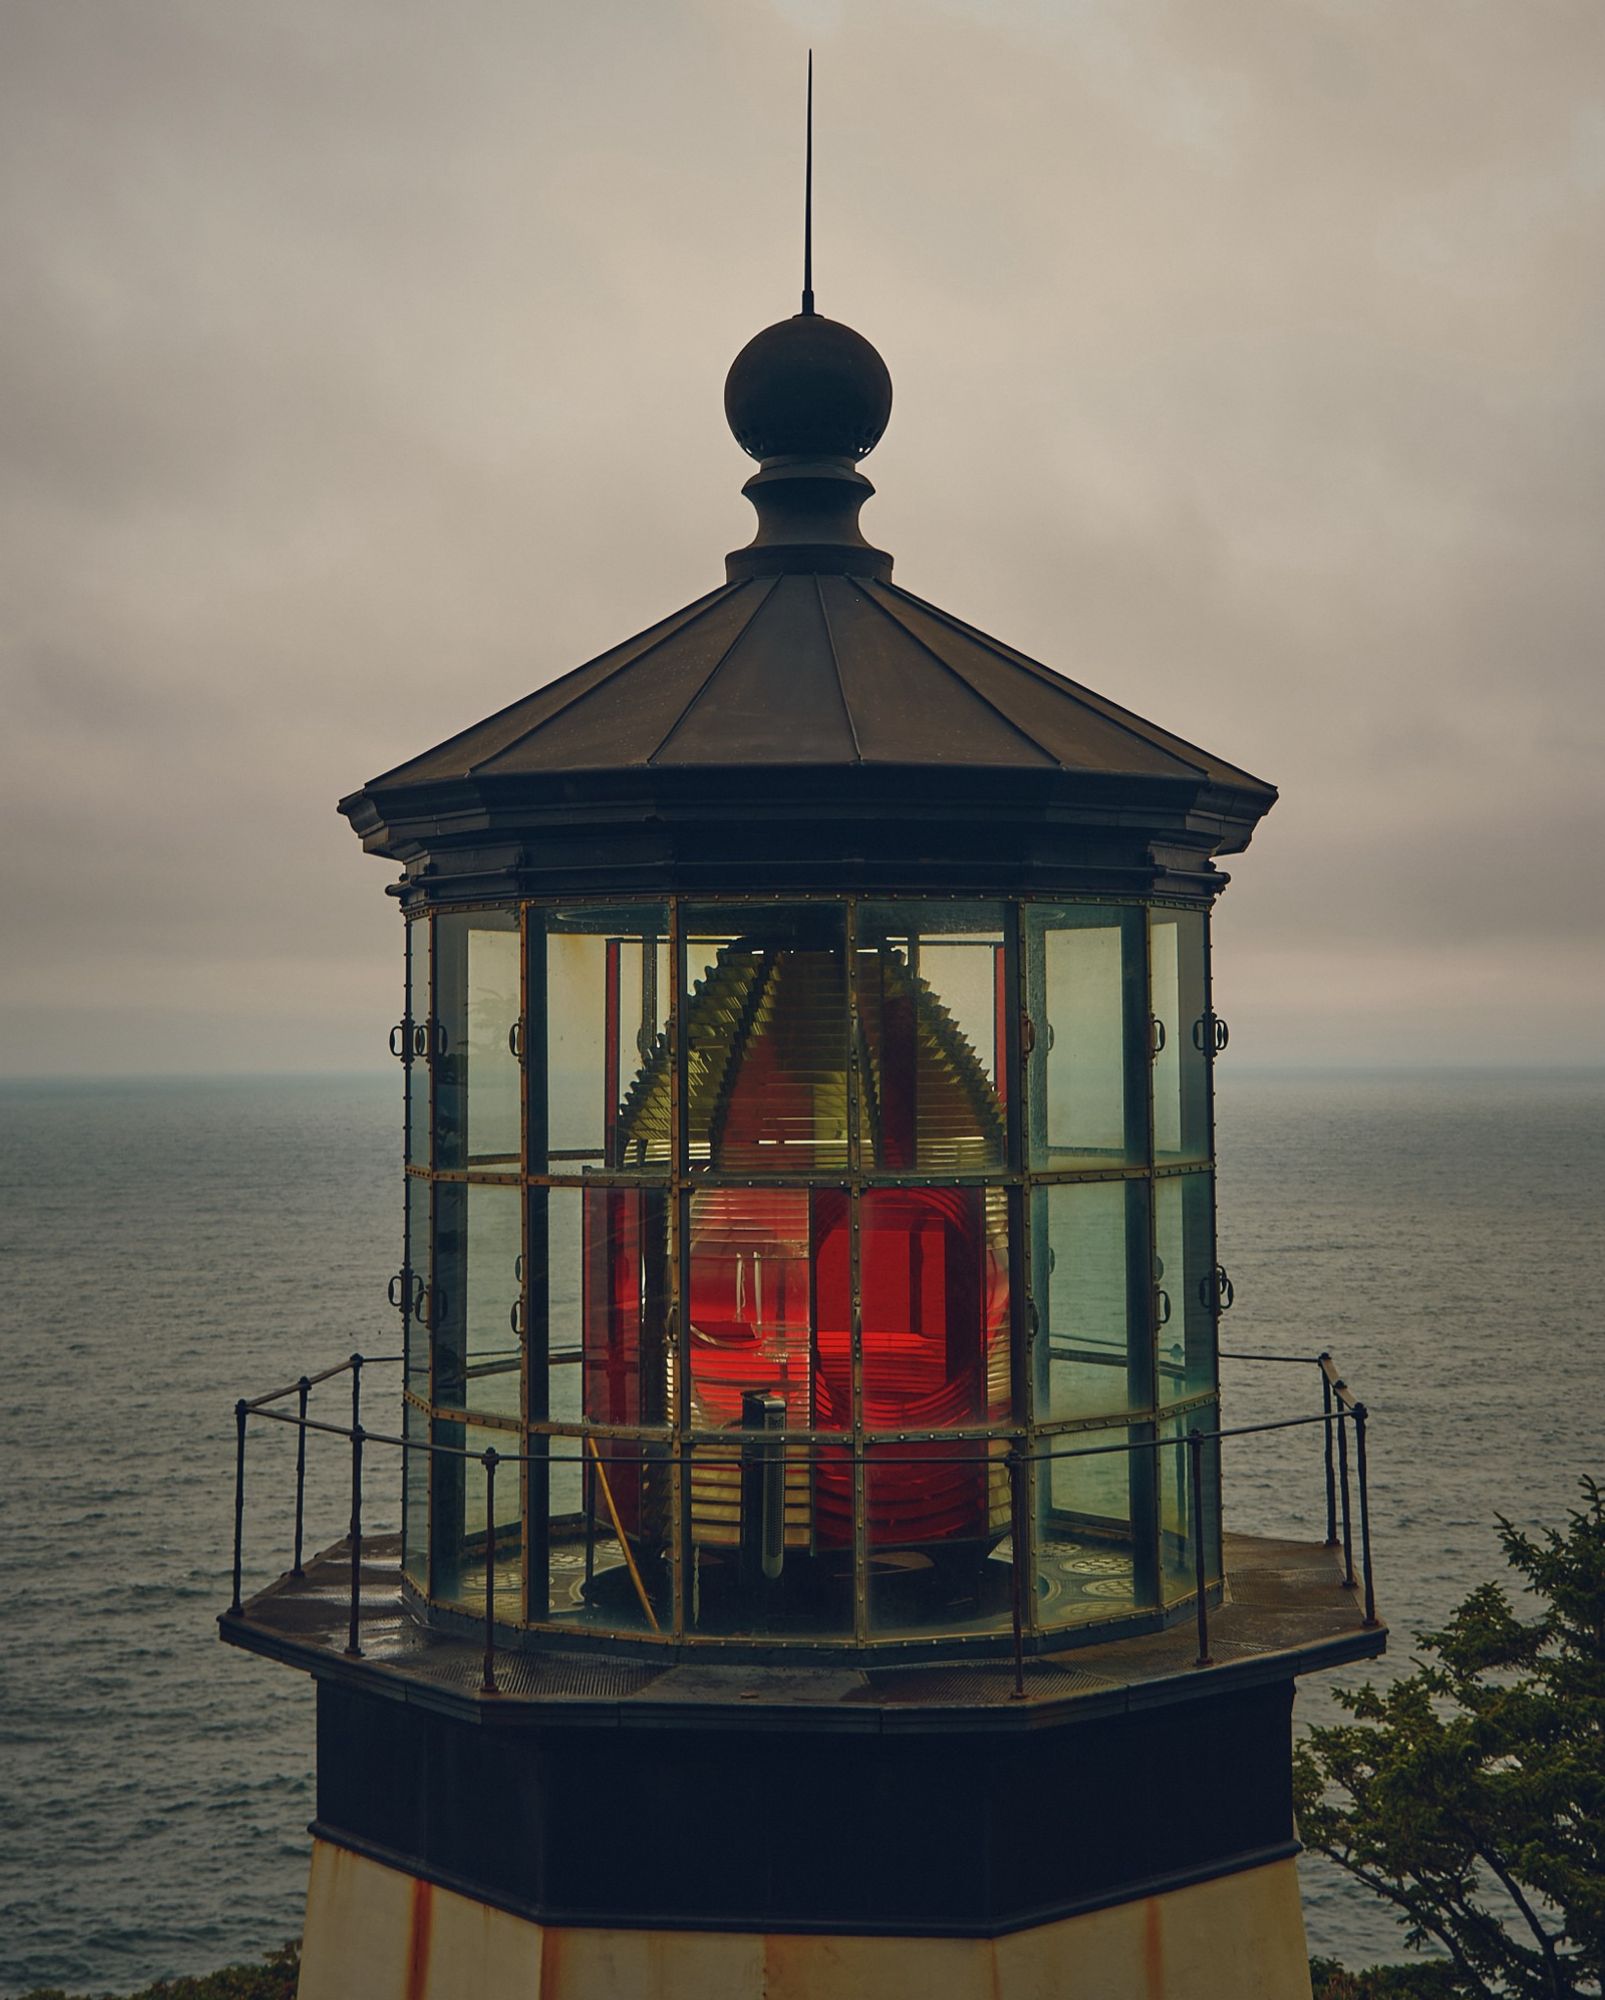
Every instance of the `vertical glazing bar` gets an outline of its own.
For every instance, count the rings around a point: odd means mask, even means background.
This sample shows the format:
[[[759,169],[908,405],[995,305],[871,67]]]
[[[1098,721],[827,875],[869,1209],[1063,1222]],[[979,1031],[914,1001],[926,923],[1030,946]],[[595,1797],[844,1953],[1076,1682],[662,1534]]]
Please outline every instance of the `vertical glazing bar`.
[[[435,1519],[437,1496],[434,1410],[437,1404],[435,1331],[438,1319],[436,1304],[439,1268],[439,1182],[433,1177],[437,1162],[436,1134],[439,1128],[438,995],[439,979],[435,913],[431,910],[417,921],[428,926],[427,1020],[424,1044],[427,1069],[426,1120],[422,1157],[431,1174],[428,1189],[428,1271],[427,1316],[420,1323],[428,1345],[428,1363],[425,1378],[430,1413],[426,1428],[430,1446],[426,1458],[428,1484],[425,1543],[425,1593],[430,1599],[438,1592],[440,1580]]]
[[[667,1027],[670,1057],[669,1074],[670,1108],[667,1282],[669,1323],[666,1329],[665,1364],[671,1375],[666,1411],[672,1434],[670,1498],[670,1629],[678,1638],[694,1626],[695,1566],[691,1516],[691,1450],[687,1437],[689,1424],[690,1196],[684,1183],[687,1140],[685,1113],[687,1067],[685,993],[685,955],[679,898],[669,902]]]
[[[1042,1535],[1047,1485],[1035,1462],[1035,1424],[1048,1407],[1046,1388],[1045,1296],[1039,1301],[1037,1287],[1039,1249],[1034,1236],[1036,1217],[1030,1173],[1037,1107],[1032,1098],[1032,1058],[1036,1032],[1031,1003],[1033,974],[1032,953],[1042,953],[1041,932],[1032,933],[1024,904],[1011,904],[1007,934],[1012,955],[1007,999],[1014,1019],[1007,1045],[1010,1067],[1010,1165],[1027,1177],[1014,1199],[1011,1218],[1011,1331],[1016,1420],[1022,1425],[1027,1446],[1025,1476],[1026,1571],[1022,1581],[1032,1631],[1039,1630],[1035,1561]]]
[[[522,1423],[518,1466],[521,1568],[517,1617],[521,1624],[546,1615],[548,1604],[546,1584],[549,1571],[544,1546],[540,1549],[537,1568],[535,1498],[537,1482],[528,1427],[531,1411],[530,1173],[530,1073],[538,1065],[544,1070],[547,1050],[544,1032],[537,1040],[532,1033],[529,935],[533,914],[527,902],[518,907],[519,1049],[519,1248],[514,1272],[518,1288],[514,1313],[519,1349],[519,1409]],[[549,1509],[544,1500],[539,1511],[543,1542]]]
[[[1026,1695],[1024,1665],[1024,1573],[1027,1542],[1028,1508],[1026,1500],[1026,1464],[1017,1447],[1011,1446],[1007,1456],[1011,1501],[1011,1610],[1014,1674],[1012,1698],[1023,1699]]]
[[[496,1538],[495,1479],[499,1456],[492,1446],[483,1455],[486,1489],[485,1615],[484,1626],[484,1658],[481,1693],[494,1696],[499,1692],[495,1676],[495,1645],[494,1634]]]
[[[1336,1386],[1339,1476],[1341,1507],[1341,1529],[1343,1560],[1343,1588],[1353,1589],[1356,1584],[1353,1556],[1351,1510],[1351,1497],[1347,1432],[1348,1413],[1343,1400],[1344,1385],[1340,1383]]]
[[[292,1575],[298,1579],[304,1577],[303,1558],[304,1509],[307,1435],[307,1423],[310,1381],[304,1374],[298,1381],[298,1418],[294,1544]]]
[[[1334,1428],[1332,1421],[1333,1400],[1330,1380],[1325,1369],[1331,1357],[1324,1351],[1318,1358],[1317,1365],[1321,1376],[1323,1412],[1328,1421],[1324,1424],[1324,1463],[1326,1514],[1326,1547],[1336,1547],[1338,1542],[1337,1521],[1337,1497]]]
[[[1135,1110],[1143,1121],[1141,1134],[1128,1132],[1128,1145],[1138,1137],[1144,1169],[1142,1230],[1145,1262],[1141,1285],[1132,1284],[1130,1294],[1134,1310],[1142,1315],[1140,1358],[1134,1351],[1139,1330],[1128,1325],[1128,1383],[1135,1385],[1139,1365],[1144,1372],[1142,1404],[1156,1411],[1159,1400],[1158,1344],[1159,1340],[1157,1202],[1155,1182],[1157,1057],[1152,1029],[1155,1012],[1152,964],[1152,910],[1144,906],[1139,923],[1133,926],[1139,961],[1132,984],[1141,1009],[1134,1019],[1129,999],[1123,1023],[1133,1071],[1141,1060],[1141,1084],[1127,1113]],[[1162,1507],[1160,1503],[1163,1452],[1157,1448],[1127,1453],[1136,1600],[1157,1604],[1163,1599]],[[1133,1234],[1128,1212],[1128,1242]],[[1142,1434],[1156,1435],[1151,1424]],[[1133,1281],[1138,1274],[1128,1266]]]
[[[1367,1429],[1368,1413],[1363,1402],[1354,1405],[1355,1449],[1360,1521],[1362,1570],[1364,1593],[1364,1625],[1369,1628],[1377,1626],[1369,1512],[1367,1451]]]
[[[359,1641],[361,1564],[362,1464],[364,1433],[360,1425],[354,1422],[351,1434],[352,1448],[352,1479],[350,1533],[350,1605],[348,1641],[345,1651],[347,1657],[361,1657],[362,1651]]]
[[[244,1474],[248,1405],[242,1398],[235,1405],[236,1428],[236,1472],[231,1611],[237,1614],[242,1610],[243,1514],[244,1510]]]
[[[622,1024],[621,940],[615,936],[604,940],[603,1162],[610,1171],[619,1168],[618,1120],[620,1091],[620,1047]]]
[[[523,1005],[525,1058],[523,1072],[523,1268],[520,1294],[523,1304],[524,1413],[527,1425],[547,1422],[551,1415],[551,1190],[531,1185],[531,1177],[548,1171],[549,1120],[548,1091],[549,1047],[546,919],[544,907],[524,904]],[[524,1602],[527,1621],[542,1622],[550,1613],[551,1439],[547,1433],[526,1430],[521,1480],[524,1529]]]
[[[848,898],[845,913],[846,988],[849,1076],[849,1226],[850,1362],[852,1441],[853,1614],[855,1639],[861,1644],[867,1640],[869,1624],[868,1594],[869,1550],[867,1491],[868,1476],[864,1429],[861,1239],[862,1175],[862,1074],[858,996],[859,949],[858,944],[858,899]]]
[[[1209,1646],[1208,1606],[1204,1528],[1204,1434],[1198,1431],[1189,1431],[1185,1440],[1188,1448],[1191,1498],[1190,1524],[1194,1556],[1198,1651],[1195,1667],[1205,1667],[1213,1664]]]

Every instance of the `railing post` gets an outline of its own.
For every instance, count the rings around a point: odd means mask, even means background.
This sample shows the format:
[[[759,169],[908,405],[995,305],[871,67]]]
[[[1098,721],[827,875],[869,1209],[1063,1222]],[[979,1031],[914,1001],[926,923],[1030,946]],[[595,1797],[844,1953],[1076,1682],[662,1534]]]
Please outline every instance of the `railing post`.
[[[1204,1530],[1204,1435],[1197,1431],[1187,1433],[1191,1497],[1191,1527],[1194,1553],[1198,1654],[1194,1666],[1205,1667],[1213,1664],[1209,1643],[1208,1611]]]
[[[1356,1469],[1359,1502],[1362,1570],[1364,1590],[1364,1626],[1374,1628],[1378,1623],[1376,1615],[1369,1513],[1366,1428],[1369,1414],[1364,1403],[1356,1403],[1354,1410]]]
[[[353,1423],[352,1432],[352,1486],[350,1540],[350,1575],[351,1595],[348,1640],[345,1655],[352,1658],[361,1657],[362,1651],[359,1640],[361,1544],[362,1460],[364,1433],[360,1424]]]
[[[484,1661],[481,1693],[494,1696],[499,1692],[495,1675],[494,1608],[495,1574],[495,1476],[499,1458],[492,1446],[483,1453],[486,1487],[485,1625],[484,1634]]]
[[[297,1384],[299,1412],[297,1447],[295,1520],[292,1576],[297,1579],[304,1578],[303,1557],[304,1503],[307,1435],[307,1423],[310,1381],[303,1373]]]
[[[244,1475],[248,1405],[242,1398],[235,1405],[236,1428],[236,1473],[231,1611],[236,1615],[242,1611],[242,1596]]]
[[[1026,1558],[1026,1525],[1027,1507],[1025,1503],[1026,1463],[1017,1448],[1012,1445],[1006,1459],[1010,1485],[1011,1543],[1011,1604],[1014,1674],[1012,1698],[1023,1699],[1026,1693],[1024,1669],[1024,1598],[1023,1575]]]
[[[1350,1475],[1346,1424],[1350,1416],[1344,1405],[1344,1386],[1340,1381],[1336,1391],[1337,1414],[1336,1419],[1341,1507],[1341,1530],[1344,1574],[1341,1587],[1352,1590],[1356,1584],[1353,1556]]]
[[[1326,1365],[1330,1360],[1330,1354],[1323,1351],[1317,1361],[1322,1383],[1323,1413],[1328,1420],[1324,1426],[1325,1491],[1327,1528],[1326,1546],[1336,1548],[1338,1539],[1335,1449],[1331,1419],[1333,1404],[1331,1382],[1326,1371]]]

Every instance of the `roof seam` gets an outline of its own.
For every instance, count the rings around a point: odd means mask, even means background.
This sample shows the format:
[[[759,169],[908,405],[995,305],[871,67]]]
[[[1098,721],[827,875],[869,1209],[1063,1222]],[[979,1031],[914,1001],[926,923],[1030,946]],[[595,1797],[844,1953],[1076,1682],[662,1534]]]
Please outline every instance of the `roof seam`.
[[[923,651],[1016,735],[1029,744],[1055,768],[1063,770],[1068,768],[1060,758],[1030,732],[1008,715],[980,689],[892,611],[880,598],[878,584],[867,578],[863,587],[864,593],[886,619]]]
[[[813,580],[829,649],[833,671],[844,716],[853,746],[855,761],[861,765],[864,761],[861,746],[842,678],[841,667],[828,608],[826,604],[821,576],[815,572]]]
[[[549,724],[612,682],[619,675],[636,665],[683,632],[727,593],[732,594],[741,587],[727,584],[689,606],[664,630],[658,636],[557,705],[535,722],[481,759],[467,766],[466,775],[477,776],[486,765],[495,762],[538,733]]]
[[[478,722],[455,732],[441,742],[368,781],[363,790],[386,783],[394,774],[463,742],[511,714],[561,682],[582,673],[609,654],[633,643],[633,639],[626,639],[617,646],[607,648],[600,654],[559,675],[542,686],[517,697]],[[681,629],[684,623],[731,588],[727,582],[714,588],[676,613],[670,614],[658,623],[667,626],[674,620],[674,630]],[[640,638],[643,634],[635,634],[632,638]],[[648,632],[656,628],[647,627]]]
[[[1275,787],[1142,716],[985,633],[937,605],[895,585],[887,586],[950,628],[966,635],[1060,696],[1068,687],[1085,706],[1104,720],[1153,747],[1163,748],[1185,765],[1192,759],[1200,760],[1191,766],[1207,779],[1213,778],[1212,766],[1218,766],[1268,791]]]
[[[771,578],[749,614],[710,668],[703,681],[645,760],[647,767],[654,766],[658,758],[706,694],[715,678],[727,663],[732,653],[749,631],[772,591],[776,579]],[[745,591],[756,579],[746,579],[737,588]]]

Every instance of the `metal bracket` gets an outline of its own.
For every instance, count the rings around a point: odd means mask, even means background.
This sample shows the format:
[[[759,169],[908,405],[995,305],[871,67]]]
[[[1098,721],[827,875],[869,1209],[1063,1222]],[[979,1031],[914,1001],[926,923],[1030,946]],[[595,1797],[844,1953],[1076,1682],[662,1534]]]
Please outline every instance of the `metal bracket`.
[[[1229,1044],[1229,1027],[1224,1018],[1210,1012],[1200,1016],[1193,1024],[1192,1037],[1195,1048],[1211,1055],[1224,1051]]]
[[[1234,1302],[1234,1287],[1224,1265],[1217,1265],[1212,1273],[1206,1275],[1199,1280],[1199,1291],[1200,1301],[1207,1310],[1222,1312],[1229,1310]]]

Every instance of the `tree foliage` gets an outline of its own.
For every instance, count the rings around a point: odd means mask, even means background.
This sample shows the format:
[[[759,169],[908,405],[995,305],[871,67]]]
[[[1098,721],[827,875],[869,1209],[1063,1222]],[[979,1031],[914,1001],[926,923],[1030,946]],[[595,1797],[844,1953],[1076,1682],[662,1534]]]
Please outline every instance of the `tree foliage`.
[[[265,1960],[256,1964],[237,1964],[206,1975],[161,1979],[128,1996],[126,2000],[296,2000],[300,1946],[293,1941],[268,1954]],[[22,1996],[20,2000],[93,2000],[93,1996],[73,1996],[58,1988],[37,1988]],[[102,2000],[115,2000],[115,1996],[106,1995]]]
[[[1398,1908],[1411,1947],[1440,1947],[1454,1971],[1455,1989],[1481,2000],[1576,2000],[1600,1994],[1605,1955],[1605,1488],[1584,1479],[1582,1504],[1565,1527],[1531,1537],[1499,1518],[1504,1556],[1540,1606],[1536,1619],[1520,1619],[1499,1584],[1482,1585],[1460,1605],[1443,1631],[1425,1636],[1417,1671],[1389,1685],[1336,1694],[1353,1721],[1314,1729],[1295,1755],[1295,1795],[1303,1840]]]

